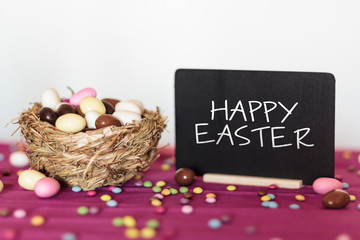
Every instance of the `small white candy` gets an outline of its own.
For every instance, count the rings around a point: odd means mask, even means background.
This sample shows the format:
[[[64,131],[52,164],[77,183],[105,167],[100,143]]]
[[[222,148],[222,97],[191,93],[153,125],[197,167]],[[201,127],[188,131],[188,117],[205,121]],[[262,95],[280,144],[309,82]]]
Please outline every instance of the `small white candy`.
[[[25,153],[25,152],[20,151],[16,151],[12,153],[11,152],[10,158],[10,162],[13,167],[17,167],[20,168],[24,167],[28,167],[29,163],[29,159]]]
[[[118,103],[117,103],[115,107],[115,111],[126,111],[138,113],[140,116],[142,112],[139,106],[136,104],[132,102],[127,101],[123,101]]]
[[[122,125],[130,124],[134,123],[132,121],[134,120],[139,123],[140,121],[141,123],[141,115],[138,113],[127,111],[115,111],[112,115],[120,121]]]
[[[61,103],[61,100],[58,93],[55,89],[51,88],[47,88],[49,89],[45,89],[42,93],[41,99],[41,103],[43,107],[48,107],[56,111],[56,108],[59,103]]]
[[[85,114],[85,118],[87,123],[87,127],[92,129],[96,129],[95,123],[97,118],[102,115],[99,112],[95,111],[90,111]]]
[[[25,210],[21,209],[18,209],[13,212],[13,216],[16,218],[22,218],[26,217],[27,214]]]
[[[141,112],[141,115],[144,111],[144,106],[142,102],[140,100],[136,99],[132,99],[127,101],[130,102],[134,103],[140,108]]]

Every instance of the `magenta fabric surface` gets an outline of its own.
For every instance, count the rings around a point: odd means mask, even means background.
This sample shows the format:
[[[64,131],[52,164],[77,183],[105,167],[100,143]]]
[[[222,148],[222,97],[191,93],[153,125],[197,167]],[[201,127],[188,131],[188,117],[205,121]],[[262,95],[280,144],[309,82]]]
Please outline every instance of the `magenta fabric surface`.
[[[200,176],[190,188],[199,187],[204,189],[203,194],[195,195],[189,204],[194,207],[194,212],[188,215],[181,212],[181,206],[180,201],[182,194],[168,196],[164,198],[163,205],[166,209],[166,213],[160,214],[155,212],[155,207],[150,204],[149,199],[154,194],[151,188],[139,187],[134,186],[134,179],[121,186],[123,191],[119,194],[112,193],[105,187],[97,190],[97,195],[93,197],[87,196],[86,192],[75,193],[69,188],[62,188],[59,194],[49,199],[39,199],[34,192],[22,189],[17,182],[17,170],[9,165],[10,146],[2,144],[0,148],[1,153],[5,154],[5,159],[0,162],[0,170],[10,169],[13,173],[9,176],[0,176],[4,184],[4,188],[0,195],[0,209],[8,208],[12,213],[5,217],[0,217],[0,239],[6,239],[4,233],[10,229],[18,234],[16,239],[34,239],[41,240],[62,239],[65,233],[74,233],[77,240],[114,239],[125,239],[125,227],[114,227],[111,220],[116,217],[133,216],[137,221],[137,229],[143,228],[148,220],[155,219],[160,220],[160,226],[154,239],[264,239],[272,240],[321,239],[335,239],[340,240],[340,236],[345,236],[349,239],[360,239],[359,223],[360,219],[360,212],[357,208],[359,200],[352,202],[344,209],[331,210],[323,208],[321,202],[322,196],[314,193],[310,185],[298,190],[280,189],[272,190],[262,187],[237,186],[236,191],[231,192],[226,190],[227,185],[204,183]],[[360,177],[356,175],[360,167],[358,160],[359,152],[352,152],[349,159],[345,159],[342,152],[336,152],[335,173],[343,176],[343,182],[347,182],[351,186],[346,190],[360,199]],[[144,174],[143,181],[150,181],[154,183],[163,179],[168,187],[180,188],[174,180],[174,166],[168,171],[161,170],[161,165],[174,154],[171,149],[162,152],[161,156]],[[262,207],[260,197],[256,194],[260,190],[265,190],[269,193],[274,193],[279,206],[276,210]],[[223,224],[219,229],[210,229],[207,222],[213,218],[218,218],[225,214],[230,214],[232,219],[230,223]],[[81,206],[96,206],[101,209],[98,215],[78,215],[77,208]],[[117,207],[113,208],[108,207],[99,197],[104,194],[109,194],[119,203]],[[44,225],[36,227],[30,224],[30,218],[36,215],[44,216],[46,220]],[[210,192],[216,194],[218,201],[214,204],[205,203],[205,195]],[[12,214],[15,209],[24,209],[27,213],[26,218],[15,218]],[[297,202],[294,197],[298,194],[303,194],[307,199],[303,202]],[[296,210],[290,209],[289,205],[294,203],[300,204],[300,209]],[[357,169],[351,172],[347,169],[351,164]]]

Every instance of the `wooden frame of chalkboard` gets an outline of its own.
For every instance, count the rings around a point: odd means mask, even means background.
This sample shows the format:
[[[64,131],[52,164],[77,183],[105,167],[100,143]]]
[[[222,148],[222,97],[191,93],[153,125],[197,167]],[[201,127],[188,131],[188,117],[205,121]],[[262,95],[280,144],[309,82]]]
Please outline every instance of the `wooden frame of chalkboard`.
[[[303,180],[304,184],[311,184],[317,177],[334,177],[335,77],[329,73],[264,71],[221,70],[179,69],[175,73],[176,147],[176,168],[188,167],[193,169],[197,175],[212,173],[279,178]]]

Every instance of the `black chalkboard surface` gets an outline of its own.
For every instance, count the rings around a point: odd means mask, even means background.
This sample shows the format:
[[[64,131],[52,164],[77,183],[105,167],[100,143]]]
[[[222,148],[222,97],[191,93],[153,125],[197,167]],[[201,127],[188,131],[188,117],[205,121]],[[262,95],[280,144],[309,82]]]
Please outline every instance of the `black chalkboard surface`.
[[[214,173],[297,179],[302,179],[304,184],[312,184],[317,177],[334,177],[334,133],[335,99],[335,79],[333,75],[328,73],[294,72],[213,70],[178,69],[175,75],[176,140],[176,168],[188,167],[193,169],[199,176],[208,173]]]

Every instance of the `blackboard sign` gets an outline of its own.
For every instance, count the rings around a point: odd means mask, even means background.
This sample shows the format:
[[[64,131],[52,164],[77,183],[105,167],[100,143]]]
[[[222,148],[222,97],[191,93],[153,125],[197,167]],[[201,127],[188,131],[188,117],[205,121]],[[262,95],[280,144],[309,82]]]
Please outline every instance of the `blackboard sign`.
[[[175,75],[176,138],[176,168],[186,167],[191,168],[199,175],[207,173],[213,173],[297,179],[302,179],[304,184],[312,184],[317,177],[334,177],[334,127],[335,105],[335,80],[334,75],[327,73],[293,72],[211,70],[179,69]]]

